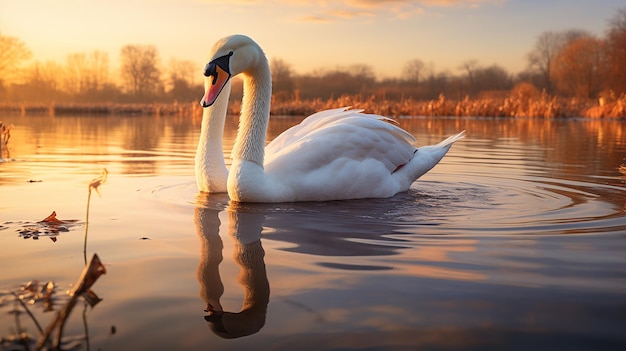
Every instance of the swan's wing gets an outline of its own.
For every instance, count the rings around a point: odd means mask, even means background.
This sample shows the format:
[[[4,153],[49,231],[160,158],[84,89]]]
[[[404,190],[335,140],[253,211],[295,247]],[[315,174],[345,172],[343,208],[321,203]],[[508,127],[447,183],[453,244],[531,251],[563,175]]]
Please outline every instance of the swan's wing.
[[[399,166],[405,164],[412,158],[415,148],[412,144],[415,139],[411,135],[394,124],[387,122],[387,118],[350,111],[339,111],[335,110],[337,114],[320,116],[303,127],[295,127],[287,131],[288,135],[277,142],[267,146],[272,146],[271,151],[266,153],[265,169],[269,173],[296,176],[300,174],[308,175],[323,168],[339,159],[356,162],[347,164],[358,164],[364,161],[382,163],[390,174]],[[353,172],[347,170],[340,173],[330,174],[331,178],[338,175],[348,175]],[[367,173],[367,169],[357,170]]]
[[[352,113],[352,111],[348,112],[349,107],[345,107],[343,108],[339,108],[321,111],[320,111],[309,116],[300,123],[286,130],[269,143],[265,148],[266,154],[270,154],[279,150],[294,140],[296,140],[302,136],[313,131],[329,121],[344,117],[346,115]]]
[[[374,120],[378,122],[368,124],[361,124],[365,127],[376,128],[381,128],[380,121],[392,123],[393,128],[382,128],[405,139],[410,142],[415,142],[415,138],[409,133],[394,125],[395,121],[386,117],[376,115],[360,113],[364,110],[350,110],[349,107],[340,108],[322,111],[316,113],[306,118],[299,124],[290,128],[281,134],[266,146],[266,156],[278,152],[289,144],[297,142],[301,139],[306,137],[336,123],[345,123],[348,118],[352,119],[350,123],[358,124],[356,117],[360,121],[364,123],[368,120]],[[384,125],[383,126],[388,127],[391,125]]]

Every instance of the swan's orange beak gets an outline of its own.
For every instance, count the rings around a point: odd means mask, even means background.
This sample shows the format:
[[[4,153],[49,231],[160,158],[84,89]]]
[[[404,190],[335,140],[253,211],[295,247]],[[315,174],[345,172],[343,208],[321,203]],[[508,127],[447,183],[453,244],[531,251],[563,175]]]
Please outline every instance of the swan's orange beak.
[[[226,55],[217,58],[208,63],[204,71],[205,81],[205,94],[201,101],[201,105],[205,108],[210,106],[214,103],[231,76],[229,68],[230,58],[233,54],[232,50]]]
[[[219,95],[226,83],[230,77],[230,74],[222,69],[218,66],[216,66],[215,72],[211,75],[206,78],[205,83],[205,93],[201,101],[202,107],[208,107],[212,105],[215,101]]]

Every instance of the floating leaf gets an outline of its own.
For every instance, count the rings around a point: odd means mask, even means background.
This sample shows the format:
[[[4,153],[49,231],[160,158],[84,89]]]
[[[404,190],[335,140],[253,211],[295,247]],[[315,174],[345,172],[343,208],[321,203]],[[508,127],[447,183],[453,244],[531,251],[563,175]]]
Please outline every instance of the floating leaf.
[[[49,216],[39,222],[54,223],[64,223],[64,222],[56,218],[56,211],[53,211]]]
[[[57,218],[57,214],[54,210],[49,216],[40,221],[34,223],[30,222],[5,222],[5,224],[17,224],[22,226],[16,230],[19,234],[19,236],[25,239],[30,239],[37,240],[42,236],[49,236],[54,243],[57,239],[56,236],[62,232],[69,232],[71,227],[79,222],[76,220],[61,220]],[[8,227],[1,227],[0,229],[5,229]]]

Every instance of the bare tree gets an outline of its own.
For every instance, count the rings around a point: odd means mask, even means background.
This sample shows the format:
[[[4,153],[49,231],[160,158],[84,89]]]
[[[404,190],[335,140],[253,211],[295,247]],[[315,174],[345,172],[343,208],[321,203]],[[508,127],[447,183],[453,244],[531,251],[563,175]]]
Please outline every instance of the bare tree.
[[[87,85],[89,89],[96,91],[100,91],[107,87],[111,82],[110,77],[109,58],[107,53],[100,51],[96,50],[91,53],[88,57],[88,61],[90,74],[88,76]]]
[[[606,43],[606,48],[608,72],[607,81],[608,88],[612,90],[616,93],[626,93],[626,11],[626,7],[618,10],[614,17],[610,21],[610,26],[607,34]]]
[[[465,61],[458,67],[461,71],[462,70],[466,71],[467,75],[468,87],[468,92],[472,95],[475,91],[475,76],[476,72],[479,68],[478,61],[475,59],[471,59],[466,61]]]
[[[201,94],[201,92],[194,93],[196,76],[201,77],[200,69],[197,67],[196,63],[190,60],[171,59],[168,67],[169,89],[169,94],[172,99],[186,101],[196,99],[198,94]]]
[[[477,92],[494,91],[502,91],[511,89],[513,85],[512,79],[507,70],[496,64],[485,68],[478,68],[474,73],[474,87]]]
[[[201,70],[197,66],[197,65],[194,61],[177,59],[174,58],[170,60],[168,72],[169,72],[170,84],[174,81],[180,81],[184,82],[189,86],[193,85],[196,78],[202,76]]]
[[[0,33],[0,86],[14,78],[15,78],[15,74],[18,70],[19,66],[25,61],[31,58],[32,54],[25,44],[15,37],[5,36]]]
[[[365,82],[373,82],[375,79],[375,75],[374,71],[372,67],[366,64],[351,64],[346,71],[353,75],[357,80],[361,80]]]
[[[405,64],[404,71],[404,75],[408,81],[417,84],[419,83],[425,69],[425,65],[423,61],[419,59],[413,59]]]
[[[548,93],[552,93],[554,89],[554,84],[552,74],[552,64],[554,59],[561,49],[568,43],[580,37],[588,35],[587,33],[579,30],[569,30],[562,32],[556,32],[550,31],[544,32],[538,37],[534,47],[527,57],[528,59],[529,68],[538,71],[543,78],[544,87]]]
[[[601,91],[604,84],[604,74],[606,65],[602,41],[592,36],[587,36],[574,40],[560,50],[559,54],[554,58],[553,65],[553,74],[558,88],[563,92],[569,95],[585,98],[594,98]]]
[[[159,59],[158,52],[155,46],[151,45],[127,45],[122,47],[120,55],[121,65],[121,76],[127,91],[139,97],[144,97],[151,94],[157,93],[161,86],[161,74],[159,68]]]
[[[270,63],[272,78],[272,88],[275,99],[282,100],[286,100],[294,97],[294,87],[295,87],[292,70],[290,65],[282,59],[278,58],[273,58]]]
[[[438,97],[442,92],[446,91],[448,83],[449,77],[448,73],[442,72],[437,73],[433,62],[429,61],[425,66],[424,73],[425,71],[425,79],[426,90],[424,98],[429,99],[434,99]]]
[[[551,92],[553,90],[551,78],[551,73],[552,61],[558,52],[560,45],[560,38],[559,34],[551,31],[543,32],[538,38],[532,51],[528,55],[529,68],[538,70],[543,79],[546,91]]]
[[[63,76],[64,86],[64,90],[73,95],[94,95],[101,91],[110,83],[109,78],[109,65],[108,54],[97,50],[89,54],[81,53],[77,53],[69,54],[66,59],[65,73]]]
[[[61,80],[62,76],[58,73],[63,71],[63,67],[54,61],[47,61],[43,63],[36,60],[26,71],[27,83],[32,85],[41,87],[47,90],[59,90],[61,87]]]
[[[15,101],[34,101],[39,103],[57,101],[66,101],[67,96],[61,90],[61,86],[62,76],[59,72],[63,72],[63,67],[54,61],[48,61],[44,62],[36,61],[27,66],[24,70],[23,80],[20,83],[22,84],[12,86],[10,96]]]
[[[84,88],[85,83],[84,82],[86,73],[85,71],[86,61],[84,53],[76,53],[72,54],[68,54],[66,58],[66,64],[65,73],[63,76],[64,86],[65,90],[72,94],[77,94],[81,92]]]

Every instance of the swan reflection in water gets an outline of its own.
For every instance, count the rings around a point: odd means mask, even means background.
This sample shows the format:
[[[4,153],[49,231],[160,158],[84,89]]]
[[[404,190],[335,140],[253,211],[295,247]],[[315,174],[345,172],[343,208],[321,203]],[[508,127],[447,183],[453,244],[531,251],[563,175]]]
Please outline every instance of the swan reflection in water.
[[[254,212],[254,205],[228,203],[228,196],[224,194],[200,194],[197,198],[194,217],[197,233],[201,241],[201,258],[197,270],[197,277],[200,284],[200,294],[206,303],[205,311],[209,314],[204,317],[212,331],[220,337],[231,339],[250,335],[256,333],[263,327],[265,323],[270,291],[264,259],[264,252],[261,242],[261,234],[265,215],[260,211]],[[233,259],[240,268],[239,282],[244,288],[244,297],[241,311],[237,312],[224,311],[220,301],[224,288],[219,271],[219,266],[223,259],[222,253],[223,243],[219,234],[220,222],[219,215],[225,208],[228,215],[228,234],[234,245]]]
[[[197,195],[194,219],[197,233],[201,243],[201,258],[197,270],[197,276],[200,286],[200,295],[206,304],[207,320],[212,331],[223,338],[236,338],[258,333],[265,323],[270,291],[264,258],[265,253],[260,239],[264,228],[271,228],[272,239],[292,244],[284,250],[322,257],[347,256],[365,256],[396,255],[402,248],[402,240],[385,235],[390,234],[403,234],[403,229],[392,221],[407,203],[415,203],[407,200],[416,197],[413,192],[390,199],[374,200],[351,200],[349,206],[342,202],[271,204],[230,202],[227,194],[213,194],[201,193]],[[223,243],[220,231],[221,222],[219,214],[226,211],[228,223],[225,227],[234,247],[233,259],[240,269],[239,283],[243,286],[244,298],[240,312],[225,312],[219,298],[224,294],[224,286],[220,276],[219,267],[223,260]],[[323,260],[317,263],[321,266],[352,270],[387,270],[391,267],[373,264],[367,265],[352,265],[342,262]],[[416,211],[411,207],[410,212]]]
[[[261,239],[262,234],[270,236],[263,239],[290,244],[280,250],[294,253],[315,256],[314,265],[345,271],[384,271],[394,269],[384,260],[353,261],[345,257],[395,256],[414,246],[403,222],[399,217],[417,213],[428,219],[458,199],[453,196],[436,199],[425,197],[413,189],[389,199],[369,199],[344,201],[273,204],[230,202],[228,195],[200,193],[196,198],[195,217],[196,230],[201,243],[201,258],[197,270],[197,276],[200,286],[200,295],[206,304],[207,320],[212,331],[223,338],[236,338],[257,333],[265,326],[270,291]],[[223,260],[224,240],[233,240],[233,259],[240,269],[239,283],[243,286],[244,297],[240,312],[225,312],[219,299],[225,294],[219,268]],[[227,215],[228,224],[221,228],[229,233],[220,237],[220,214]],[[430,228],[440,224],[425,220]]]

